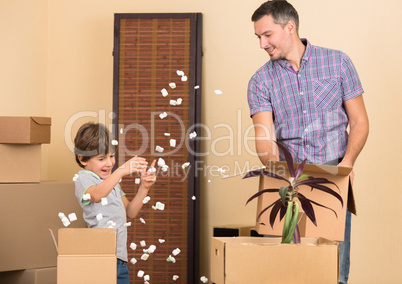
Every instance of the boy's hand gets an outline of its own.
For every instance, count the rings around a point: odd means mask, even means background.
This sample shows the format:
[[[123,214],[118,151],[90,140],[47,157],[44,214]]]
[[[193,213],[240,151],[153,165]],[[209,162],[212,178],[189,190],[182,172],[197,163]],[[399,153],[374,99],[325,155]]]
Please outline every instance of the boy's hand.
[[[124,176],[134,173],[140,173],[144,170],[145,170],[148,164],[148,163],[145,158],[144,158],[136,156],[129,160],[121,166],[119,168],[123,175]]]
[[[141,173],[141,182],[143,186],[147,189],[148,189],[155,183],[156,179],[156,172],[147,172],[145,168],[144,168]],[[153,160],[152,165],[151,163],[150,168],[154,168],[156,163],[156,160]]]

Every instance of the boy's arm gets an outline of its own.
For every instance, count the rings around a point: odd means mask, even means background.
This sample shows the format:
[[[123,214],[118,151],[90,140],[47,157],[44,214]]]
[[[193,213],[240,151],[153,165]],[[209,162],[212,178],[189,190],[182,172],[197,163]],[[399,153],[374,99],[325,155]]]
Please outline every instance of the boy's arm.
[[[141,184],[136,195],[135,196],[131,201],[128,200],[126,196],[122,196],[122,200],[124,205],[125,205],[126,210],[126,214],[128,218],[134,218],[137,216],[143,205],[143,201],[144,199],[148,194],[150,187],[155,183],[156,179],[156,174],[154,173],[155,172],[151,173],[148,172],[144,169],[141,174]],[[150,168],[154,168],[156,161],[155,159],[151,164]]]
[[[121,178],[132,173],[140,173],[146,168],[147,164],[146,160],[143,158],[135,156],[135,157],[131,159],[118,168],[106,179],[99,184],[98,185],[89,187],[86,193],[89,193],[91,197],[90,201],[96,203],[101,202],[101,198],[103,198],[107,196],[119,182]]]

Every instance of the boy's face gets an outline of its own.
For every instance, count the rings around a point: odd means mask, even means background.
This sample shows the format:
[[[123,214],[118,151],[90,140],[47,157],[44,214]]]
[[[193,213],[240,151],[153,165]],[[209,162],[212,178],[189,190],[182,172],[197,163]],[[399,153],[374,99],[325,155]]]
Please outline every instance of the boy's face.
[[[84,166],[85,170],[88,170],[93,172],[99,176],[100,178],[105,179],[109,177],[113,168],[115,164],[115,154],[108,154],[104,155],[99,155],[91,157],[88,161],[84,162],[80,161],[83,166]]]

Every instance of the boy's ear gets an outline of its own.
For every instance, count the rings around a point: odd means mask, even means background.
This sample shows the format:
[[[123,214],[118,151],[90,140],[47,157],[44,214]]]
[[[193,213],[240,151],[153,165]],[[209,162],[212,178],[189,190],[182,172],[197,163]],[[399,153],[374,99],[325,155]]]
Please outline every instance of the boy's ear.
[[[78,155],[78,157],[77,155],[78,159],[83,166],[86,166],[87,164],[87,162],[85,162],[81,159],[83,159],[83,155]]]

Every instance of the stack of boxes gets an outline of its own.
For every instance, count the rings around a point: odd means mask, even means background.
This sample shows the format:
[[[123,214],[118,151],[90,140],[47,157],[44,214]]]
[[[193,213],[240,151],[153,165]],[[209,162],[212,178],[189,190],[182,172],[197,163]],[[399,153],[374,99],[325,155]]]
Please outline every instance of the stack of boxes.
[[[82,217],[82,211],[74,194],[74,182],[41,182],[41,144],[50,142],[51,117],[0,117],[0,221],[1,225],[0,242],[0,283],[35,284],[42,283],[56,283],[57,251],[51,236],[50,229],[57,235],[58,229],[65,227],[58,216],[60,212],[67,214],[75,213],[79,220],[70,223],[69,227],[87,227]]]

